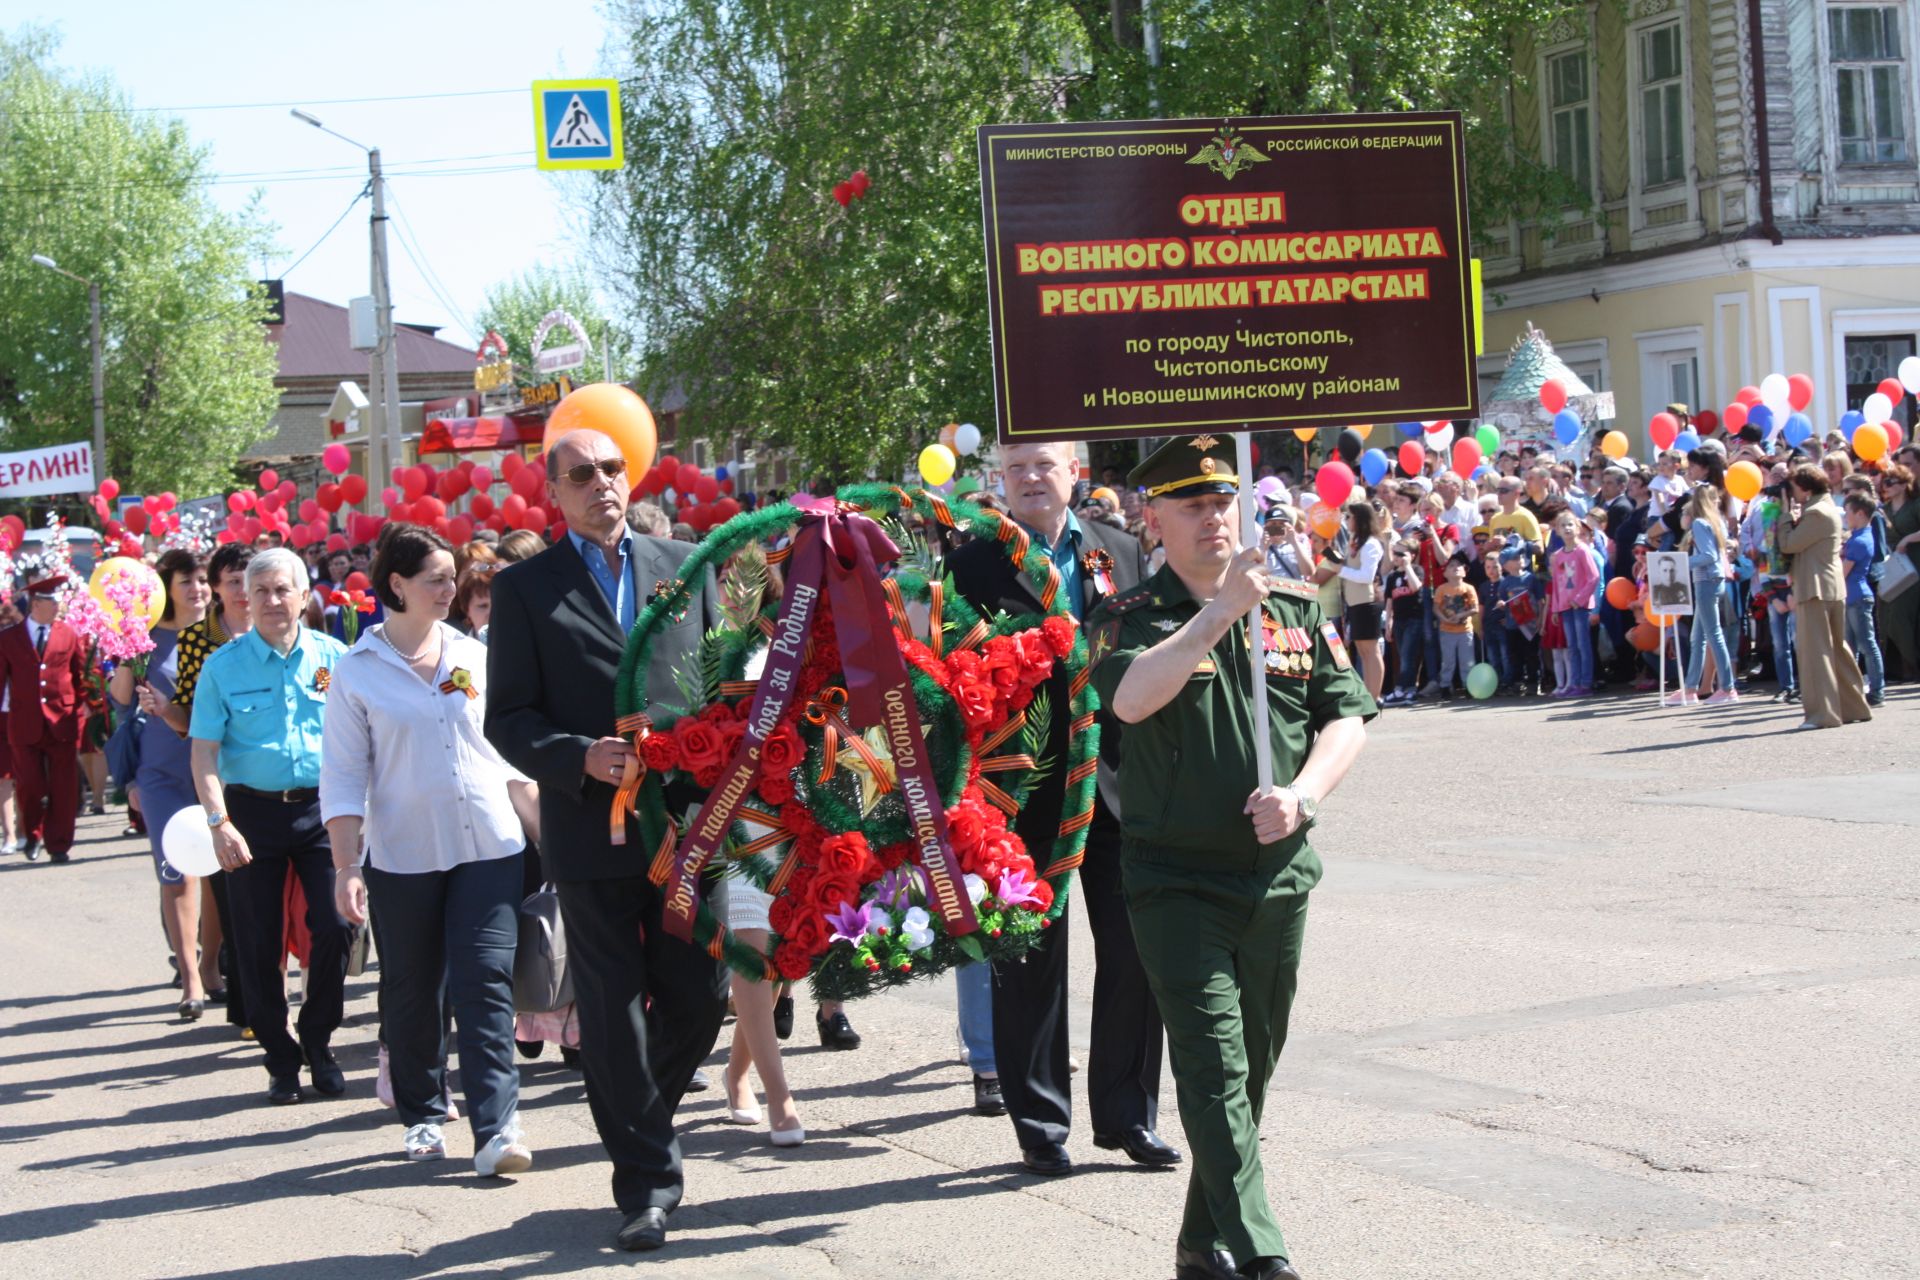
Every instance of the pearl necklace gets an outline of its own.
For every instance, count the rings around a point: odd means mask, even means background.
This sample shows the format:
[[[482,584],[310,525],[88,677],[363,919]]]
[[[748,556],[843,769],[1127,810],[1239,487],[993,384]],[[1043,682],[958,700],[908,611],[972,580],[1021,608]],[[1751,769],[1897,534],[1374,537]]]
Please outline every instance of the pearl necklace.
[[[400,650],[389,638],[386,627],[382,626],[378,633],[383,642],[399,657],[410,666],[416,665],[422,662],[438,636],[437,628],[431,633],[420,651],[410,655]]]

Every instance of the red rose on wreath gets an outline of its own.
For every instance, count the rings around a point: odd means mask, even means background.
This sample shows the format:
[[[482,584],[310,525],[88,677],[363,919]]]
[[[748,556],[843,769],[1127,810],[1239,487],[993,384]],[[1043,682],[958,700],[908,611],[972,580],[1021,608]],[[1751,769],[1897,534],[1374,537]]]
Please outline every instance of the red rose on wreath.
[[[777,806],[784,806],[792,802],[795,796],[795,790],[790,779],[786,775],[774,776],[763,774],[758,785],[759,794],[766,803]]]
[[[819,953],[827,948],[829,935],[821,912],[809,912],[795,919],[790,930],[782,935],[785,942],[796,946],[811,956]]]
[[[806,748],[799,734],[791,724],[782,724],[769,737],[763,745],[761,754],[763,779],[777,777],[782,779],[804,760]]]
[[[1053,651],[1043,635],[1035,630],[1019,633],[1016,643],[1023,667],[1021,678],[1022,683],[1029,687],[1042,683],[1052,675],[1054,661]]]
[[[872,856],[865,835],[857,831],[830,836],[820,846],[819,864],[823,874],[848,873],[858,878]]]
[[[878,851],[876,856],[880,869],[879,875],[896,869],[905,863],[913,854],[913,847],[903,842],[887,846]]]
[[[807,977],[812,967],[812,955],[790,942],[782,942],[776,949],[774,955],[774,966],[782,978],[789,981],[797,981]]]
[[[950,842],[955,854],[963,860],[976,853],[984,842],[988,833],[987,822],[979,803],[964,800],[948,811],[947,819]]]
[[[678,768],[679,756],[675,737],[670,733],[650,733],[641,743],[640,751],[647,769],[664,772]]]
[[[731,762],[746,737],[746,725],[738,721],[730,721],[717,727],[721,730],[722,748],[722,759]]]
[[[829,872],[824,870],[812,881],[809,900],[813,907],[812,915],[822,916],[842,905],[858,901],[860,884],[856,875],[851,872]]]
[[[980,679],[984,669],[978,654],[971,650],[960,650],[948,655],[945,662],[954,679]]]
[[[724,761],[722,734],[711,722],[695,717],[684,717],[674,725],[673,734],[683,767],[698,775],[704,769],[718,770]],[[700,783],[708,787],[712,783]]]
[[[973,730],[984,730],[992,724],[996,717],[996,696],[993,686],[983,681],[973,680],[958,680],[950,691],[968,729]]]
[[[1049,646],[1057,657],[1066,658],[1071,654],[1078,632],[1074,623],[1070,618],[1052,614],[1041,622],[1041,631]]]
[[[996,688],[1002,692],[1010,692],[1018,685],[1021,662],[1018,649],[1010,636],[993,636],[985,642],[983,665],[986,673]]]
[[[790,936],[798,907],[794,899],[783,895],[772,902],[769,908],[769,924],[773,931],[783,937]]]

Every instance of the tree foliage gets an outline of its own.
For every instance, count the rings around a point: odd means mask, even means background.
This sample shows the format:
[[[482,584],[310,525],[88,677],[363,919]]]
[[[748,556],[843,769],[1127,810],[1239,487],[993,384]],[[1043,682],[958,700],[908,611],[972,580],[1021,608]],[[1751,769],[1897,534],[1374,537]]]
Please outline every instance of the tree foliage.
[[[13,449],[92,439],[90,316],[86,287],[30,262],[35,253],[101,285],[108,469],[130,493],[173,489],[189,495],[217,488],[246,446],[265,437],[276,405],[276,358],[263,327],[266,305],[247,266],[261,232],[254,222],[218,211],[205,196],[206,158],[179,123],[129,112],[125,98],[106,80],[70,75],[51,68],[53,42],[30,30],[12,38],[0,34],[0,316],[0,446]]]
[[[545,380],[535,369],[531,348],[532,335],[543,317],[555,309],[566,311],[586,326],[594,344],[586,366],[574,374],[576,381],[598,380],[603,372],[602,343],[611,343],[613,379],[626,382],[638,372],[633,366],[633,342],[622,326],[602,321],[607,309],[597,295],[586,273],[541,266],[490,287],[475,321],[481,335],[492,329],[506,341],[517,379],[522,385]],[[562,339],[552,335],[546,345],[558,345]]]
[[[1433,0],[1154,0],[1157,40],[1149,40],[1137,0],[950,0],[942,5],[811,4],[798,0],[627,0],[612,12],[625,53],[626,170],[601,177],[594,215],[602,278],[630,307],[653,383],[676,380],[688,394],[685,430],[791,448],[805,464],[836,476],[894,473],[948,421],[993,415],[975,129],[986,122],[1459,108],[1468,113],[1476,212],[1484,225],[1571,202],[1561,177],[1514,153],[1499,122],[1509,34],[1556,11],[1556,0],[1488,0],[1470,8]],[[842,209],[830,192],[858,168],[871,175],[870,194]]]

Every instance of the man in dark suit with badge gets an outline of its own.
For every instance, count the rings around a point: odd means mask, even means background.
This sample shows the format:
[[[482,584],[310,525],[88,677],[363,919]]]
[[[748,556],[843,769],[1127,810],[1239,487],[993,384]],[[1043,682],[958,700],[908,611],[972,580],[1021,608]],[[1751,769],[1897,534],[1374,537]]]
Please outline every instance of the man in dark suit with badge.
[[[546,551],[495,575],[490,635],[487,737],[510,763],[539,783],[545,873],[558,886],[579,1019],[588,1102],[613,1167],[613,1192],[624,1221],[615,1241],[625,1250],[658,1249],[665,1241],[665,1218],[681,1199],[684,1180],[672,1116],[698,1064],[714,1043],[725,1009],[726,968],[701,949],[671,936],[661,925],[662,893],[645,875],[652,851],[641,846],[637,823],[627,822],[625,844],[613,843],[611,817],[618,784],[640,767],[633,744],[615,733],[615,682],[628,633],[640,611],[677,576],[694,547],[631,532],[624,521],[630,493],[636,483],[613,439],[586,429],[563,436],[547,451],[548,488],[569,532]],[[649,701],[678,700],[674,671],[695,661],[700,640],[717,619],[712,575],[705,575],[685,613],[655,635],[648,674]]]
[[[1101,782],[1076,886],[1093,932],[1096,963],[1087,1087],[1095,1145],[1124,1151],[1137,1163],[1163,1167],[1182,1158],[1155,1134],[1163,1028],[1136,949],[1119,883],[1119,826],[1111,800],[1120,747],[1118,725],[1103,714],[1101,725]],[[1068,1037],[1068,930],[1055,927],[1027,958],[993,966],[993,1044],[1005,1106],[1012,1117],[1024,1165],[1036,1174],[1057,1175],[1072,1171],[1065,1145],[1072,1124]],[[1137,585],[1146,570],[1139,540],[1098,521],[1079,522],[1067,507],[1080,469],[1070,444],[1022,443],[1002,449],[1008,511],[1062,575],[1065,603],[1079,620],[1104,599]],[[1070,697],[1064,671],[1045,687],[1051,711],[1047,756],[1053,765],[1015,820],[1015,827],[1039,868],[1047,867],[1061,824]],[[970,604],[988,616],[1003,610],[1013,616],[1043,612],[1037,594],[998,542],[975,541],[955,551],[949,562],[955,585]]]
[[[1375,706],[1310,584],[1271,576],[1259,546],[1240,548],[1239,485],[1230,436],[1173,438],[1128,477],[1149,498],[1148,523],[1167,551],[1167,564],[1137,587],[1103,600],[1088,620],[1093,682],[1103,704],[1127,727],[1121,770],[1123,888],[1141,957],[1166,1026],[1170,1061],[1193,1166],[1176,1253],[1177,1280],[1298,1280],[1266,1193],[1259,1128],[1267,1087],[1286,1037],[1305,929],[1307,900],[1322,867],[1306,836],[1319,807],[1358,756]],[[1260,785],[1253,717],[1255,691],[1267,700],[1274,787]],[[1261,615],[1257,638],[1247,624],[1255,608]]]

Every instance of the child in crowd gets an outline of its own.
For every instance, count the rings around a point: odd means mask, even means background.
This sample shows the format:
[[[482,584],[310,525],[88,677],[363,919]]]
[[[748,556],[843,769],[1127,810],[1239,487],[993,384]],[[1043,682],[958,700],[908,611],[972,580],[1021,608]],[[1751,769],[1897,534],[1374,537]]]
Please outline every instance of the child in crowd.
[[[1555,528],[1563,545],[1552,555],[1551,611],[1559,620],[1564,635],[1566,684],[1559,683],[1560,661],[1556,659],[1556,697],[1583,697],[1591,694],[1594,677],[1594,653],[1590,617],[1600,576],[1585,538],[1585,525],[1568,511],[1557,519]]]
[[[1650,483],[1650,521],[1658,520],[1670,510],[1685,500],[1691,490],[1684,471],[1687,456],[1682,450],[1668,448],[1659,452],[1656,461],[1656,475]]]
[[[1498,611],[1501,584],[1503,580],[1503,560],[1498,550],[1484,549],[1478,561],[1483,576],[1475,588],[1479,604],[1479,623],[1484,661],[1495,669],[1501,687],[1506,688],[1514,684],[1516,678],[1507,641],[1507,630]]]
[[[1383,705],[1400,705],[1414,701],[1418,695],[1418,673],[1422,655],[1423,583],[1410,546],[1404,542],[1395,542],[1385,582],[1389,625],[1388,638],[1397,655],[1397,675],[1395,688],[1381,700]]]
[[[1846,572],[1846,628],[1848,645],[1854,650],[1866,677],[1869,705],[1878,706],[1884,703],[1884,666],[1875,628],[1874,612],[1876,595],[1868,574],[1876,562],[1876,545],[1873,527],[1879,504],[1871,495],[1854,492],[1845,499],[1844,512],[1848,534],[1843,544],[1842,554]]]
[[[1440,636],[1441,666],[1438,678],[1442,697],[1450,697],[1456,675],[1464,688],[1466,673],[1474,663],[1474,627],[1479,614],[1478,598],[1473,588],[1465,583],[1468,561],[1466,552],[1456,551],[1445,564],[1443,585],[1435,592],[1434,605]]]
[[[1505,633],[1504,642],[1510,657],[1515,684],[1509,692],[1523,696],[1538,696],[1541,682],[1541,663],[1539,639],[1541,634],[1541,590],[1538,578],[1532,571],[1532,551],[1522,544],[1500,553],[1501,577],[1498,584],[1497,619]]]

